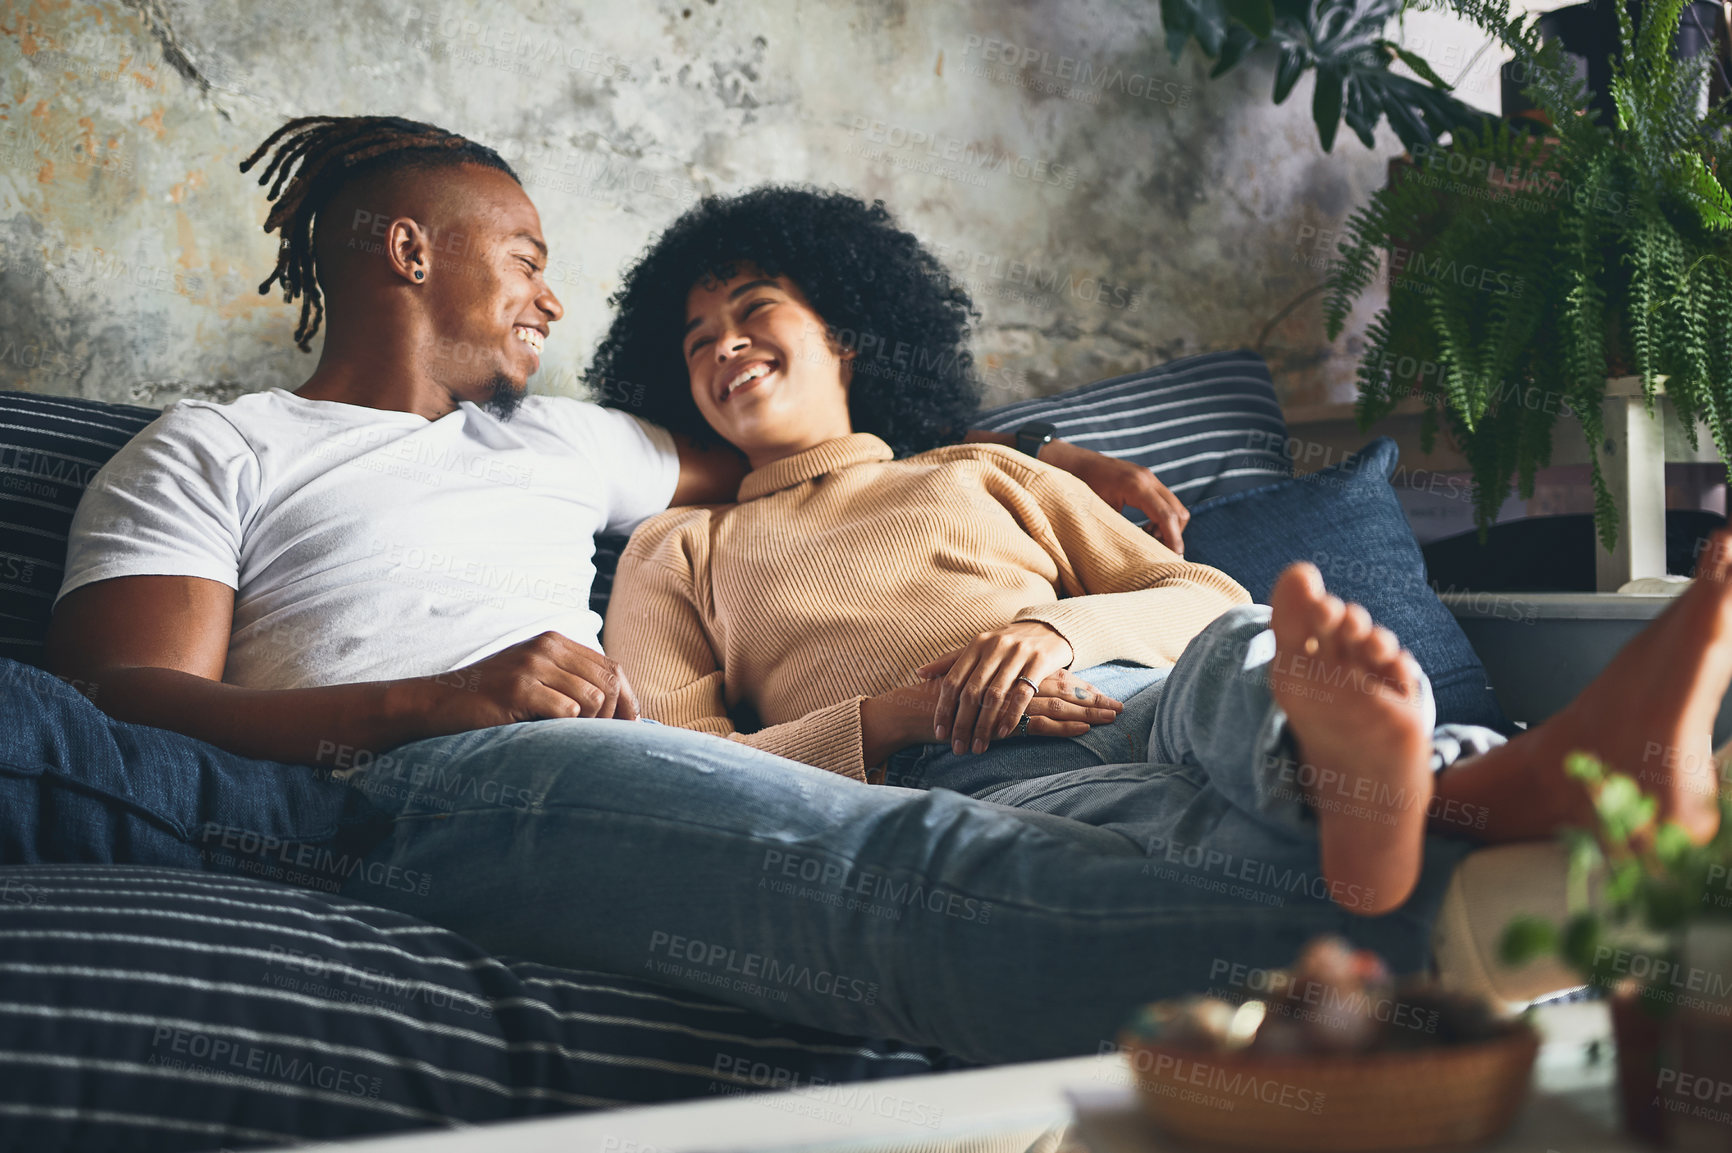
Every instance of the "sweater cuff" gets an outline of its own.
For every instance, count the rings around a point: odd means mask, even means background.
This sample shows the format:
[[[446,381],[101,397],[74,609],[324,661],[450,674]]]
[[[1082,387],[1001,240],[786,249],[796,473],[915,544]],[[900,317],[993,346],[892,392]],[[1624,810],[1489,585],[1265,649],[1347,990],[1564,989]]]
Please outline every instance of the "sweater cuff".
[[[1027,608],[1016,614],[1015,621],[1032,621],[1045,624],[1057,631],[1070,644],[1074,656],[1067,667],[1072,671],[1089,668],[1112,659],[1112,654],[1124,646],[1119,643],[1123,625],[1120,621],[1116,630],[1113,622],[1101,618],[1106,615],[1079,605],[1061,601],[1051,604]]]
[[[856,696],[814,711],[794,721],[768,727],[751,734],[732,734],[733,738],[767,752],[865,782],[865,772],[861,704],[864,696]]]

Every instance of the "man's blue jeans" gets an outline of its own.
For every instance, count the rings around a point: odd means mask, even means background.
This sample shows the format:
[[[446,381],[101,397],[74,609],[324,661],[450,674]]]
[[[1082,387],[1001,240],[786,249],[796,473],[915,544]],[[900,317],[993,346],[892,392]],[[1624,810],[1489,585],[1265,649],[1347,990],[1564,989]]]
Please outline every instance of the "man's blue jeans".
[[[463,933],[489,949],[565,966],[639,974],[821,1028],[940,1046],[970,1061],[1004,1061],[1097,1051],[1140,1002],[1232,984],[1233,974],[1288,963],[1311,936],[1332,931],[1380,952],[1401,972],[1424,967],[1431,920],[1466,841],[1432,837],[1419,890],[1398,912],[1368,919],[1347,908],[1369,895],[1332,891],[1320,874],[1314,825],[1300,793],[1309,784],[1322,802],[1348,805],[1286,754],[1285,717],[1270,699],[1265,672],[1274,652],[1266,606],[1233,608],[1196,637],[1170,673],[1109,665],[1081,674],[1109,693],[1140,685],[1119,721],[1076,741],[1006,740],[979,757],[954,757],[940,745],[907,751],[890,762],[891,786],[869,786],[716,738],[662,726],[574,719],[533,722],[413,742],[367,762],[349,780],[396,818],[391,835],[362,862],[339,862],[346,894],[415,914]],[[1489,729],[1438,728],[1434,768],[1503,740]]]

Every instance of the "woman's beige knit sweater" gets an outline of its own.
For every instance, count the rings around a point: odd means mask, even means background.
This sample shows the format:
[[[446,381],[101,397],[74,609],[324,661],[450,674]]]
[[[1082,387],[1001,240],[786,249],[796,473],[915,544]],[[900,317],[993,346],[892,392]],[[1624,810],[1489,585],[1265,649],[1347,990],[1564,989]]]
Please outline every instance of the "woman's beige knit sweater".
[[[605,647],[623,665],[647,717],[733,739],[837,773],[864,779],[860,701],[917,680],[915,668],[1013,621],[1044,621],[1071,642],[1074,670],[1115,659],[1155,666],[1172,664],[1191,638],[1229,606],[1250,602],[1249,593],[1222,572],[1181,558],[1118,514],[1077,478],[1003,446],[973,444],[944,448],[898,461],[880,438],[856,432],[749,473],[735,505],[669,510],[639,527],[620,561],[606,623]],[[749,704],[765,727],[738,733],[729,713]]]

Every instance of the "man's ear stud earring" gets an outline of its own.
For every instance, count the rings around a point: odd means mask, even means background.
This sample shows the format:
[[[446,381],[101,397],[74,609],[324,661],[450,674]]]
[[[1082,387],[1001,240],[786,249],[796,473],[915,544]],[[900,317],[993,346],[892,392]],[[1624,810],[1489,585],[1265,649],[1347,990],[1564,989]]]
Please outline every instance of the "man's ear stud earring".
[[[1304,643],[1304,650],[1307,655],[1316,655],[1320,648],[1320,642],[1317,637],[1311,636],[1306,639]]]
[[[424,279],[425,274],[423,270],[417,269],[414,273],[415,279],[419,281]]]

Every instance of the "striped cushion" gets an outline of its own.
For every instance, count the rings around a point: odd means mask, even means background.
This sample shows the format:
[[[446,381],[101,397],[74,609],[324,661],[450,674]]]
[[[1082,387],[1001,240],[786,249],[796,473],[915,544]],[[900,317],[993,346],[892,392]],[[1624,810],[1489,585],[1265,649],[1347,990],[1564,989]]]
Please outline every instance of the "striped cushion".
[[[1015,403],[981,414],[977,426],[988,431],[1011,432],[1031,420],[1053,423],[1061,439],[1148,467],[1185,505],[1292,476],[1291,465],[1285,454],[1286,427],[1266,362],[1254,352],[1239,350],[1188,357],[1136,373],[1105,380],[1052,396]]]
[[[201,873],[110,866],[0,867],[0,1149],[186,1150],[273,1145],[657,1102],[772,1087],[811,1086],[913,1074],[959,1064],[934,1053],[794,1026],[637,979],[493,959],[459,936],[404,916],[322,894]]]
[[[62,580],[69,524],[84,489],[101,466],[128,440],[158,415],[158,410],[140,407],[0,390],[0,656],[39,666],[52,603]]]

